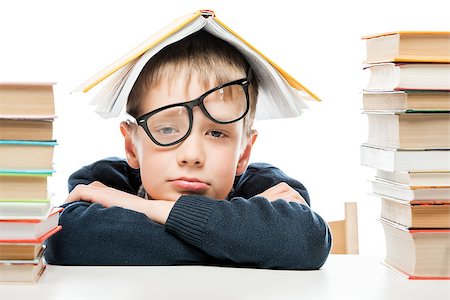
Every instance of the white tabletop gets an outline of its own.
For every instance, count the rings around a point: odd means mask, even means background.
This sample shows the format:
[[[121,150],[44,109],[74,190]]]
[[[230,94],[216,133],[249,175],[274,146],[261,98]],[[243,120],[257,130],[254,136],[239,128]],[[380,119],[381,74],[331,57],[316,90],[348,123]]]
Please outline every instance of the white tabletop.
[[[450,281],[440,280],[408,280],[390,269],[381,264],[381,258],[351,255],[332,255],[320,271],[287,271],[240,268],[193,266],[159,267],[77,267],[49,265],[36,285],[0,285],[0,296],[1,300],[18,299],[43,299],[47,300],[56,299],[227,299],[379,299],[427,299],[450,299]]]

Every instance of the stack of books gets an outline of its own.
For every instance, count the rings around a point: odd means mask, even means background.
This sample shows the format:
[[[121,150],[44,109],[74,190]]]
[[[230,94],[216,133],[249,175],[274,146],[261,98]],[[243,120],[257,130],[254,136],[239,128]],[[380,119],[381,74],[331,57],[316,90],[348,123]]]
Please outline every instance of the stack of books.
[[[365,69],[370,70],[369,84],[363,94],[363,111],[368,116],[368,141],[361,146],[361,164],[378,170],[372,182],[374,195],[381,197],[381,222],[384,230],[386,243],[386,253],[385,264],[412,279],[450,279],[450,32],[394,32],[364,37],[367,44],[367,57]]]
[[[58,220],[61,209],[54,209],[51,204],[51,194],[48,190],[47,178],[54,173],[53,164],[53,152],[56,142],[53,138],[53,122],[55,118],[53,83],[0,83],[0,282],[5,283],[11,282],[28,283],[36,282],[45,269],[43,254],[45,247],[43,243],[47,238],[61,229],[58,225]]]

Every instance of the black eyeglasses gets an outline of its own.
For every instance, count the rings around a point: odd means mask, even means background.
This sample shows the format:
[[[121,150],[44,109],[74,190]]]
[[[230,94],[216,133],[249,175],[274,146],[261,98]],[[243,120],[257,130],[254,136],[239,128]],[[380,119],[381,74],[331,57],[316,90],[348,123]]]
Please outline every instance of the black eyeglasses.
[[[246,116],[249,110],[249,96],[248,89],[251,78],[250,68],[247,73],[247,77],[226,83],[218,86],[206,92],[197,98],[189,101],[168,105],[152,111],[141,116],[136,119],[138,125],[142,127],[153,142],[160,146],[171,146],[181,142],[187,138],[191,132],[193,121],[193,108],[199,106],[203,113],[212,121],[219,124],[227,124],[239,121]]]

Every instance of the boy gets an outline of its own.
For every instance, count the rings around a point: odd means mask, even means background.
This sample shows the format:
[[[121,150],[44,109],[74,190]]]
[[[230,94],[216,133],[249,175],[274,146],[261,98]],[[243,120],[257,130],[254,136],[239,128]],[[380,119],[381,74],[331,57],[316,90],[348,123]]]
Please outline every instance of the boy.
[[[127,162],[119,159],[106,159],[85,167],[73,174],[69,180],[70,193],[60,220],[63,230],[48,240],[45,257],[48,263],[74,265],[172,265],[189,264],[246,266],[262,268],[301,269],[319,269],[325,261],[330,251],[331,239],[329,230],[324,220],[309,208],[309,197],[304,186],[268,164],[249,164],[250,154],[257,135],[256,131],[251,129],[256,109],[257,81],[244,58],[231,46],[207,33],[201,31],[163,49],[146,64],[133,87],[127,102],[127,112],[137,120],[121,122],[121,131],[124,137]]]

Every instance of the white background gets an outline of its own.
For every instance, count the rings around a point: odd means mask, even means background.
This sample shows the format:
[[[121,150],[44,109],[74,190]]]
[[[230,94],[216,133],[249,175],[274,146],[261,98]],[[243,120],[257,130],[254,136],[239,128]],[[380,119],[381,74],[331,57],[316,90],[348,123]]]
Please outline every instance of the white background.
[[[447,0],[307,1],[180,0],[148,1],[43,0],[39,1],[1,0],[0,5],[0,54],[0,81],[56,81],[55,92],[58,118],[55,122],[55,138],[60,142],[55,151],[55,174],[49,184],[55,193],[54,204],[63,202],[67,194],[66,182],[69,175],[84,165],[108,156],[123,156],[122,138],[118,126],[120,120],[102,120],[88,104],[91,95],[70,94],[71,89],[122,55],[176,17],[202,9],[213,9],[219,18],[315,93],[322,99],[321,103],[308,103],[310,108],[299,118],[280,121],[257,122],[256,127],[260,134],[253,152],[253,161],[265,161],[280,167],[289,175],[301,181],[309,189],[313,208],[327,220],[343,218],[343,201],[358,201],[360,253],[383,255],[384,241],[382,229],[376,220],[380,212],[380,199],[368,196],[371,187],[367,182],[375,172],[359,165],[359,145],[366,140],[367,128],[366,117],[360,113],[362,89],[366,86],[367,76],[361,67],[365,56],[365,43],[360,39],[362,35],[400,30],[450,30],[450,21]]]

